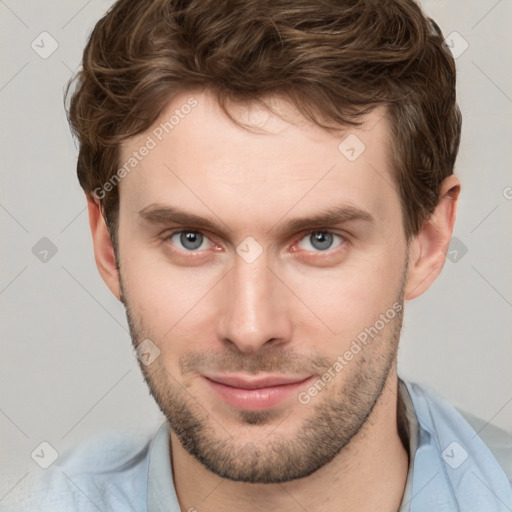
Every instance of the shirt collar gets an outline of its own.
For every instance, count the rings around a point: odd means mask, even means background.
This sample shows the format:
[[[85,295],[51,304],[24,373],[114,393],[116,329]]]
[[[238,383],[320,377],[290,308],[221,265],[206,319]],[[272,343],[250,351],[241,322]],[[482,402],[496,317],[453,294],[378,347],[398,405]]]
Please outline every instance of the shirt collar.
[[[420,428],[412,400],[407,389],[405,382],[399,378],[398,383],[399,404],[401,403],[401,408],[399,407],[399,411],[401,411],[403,419],[407,427],[408,446],[409,458],[409,467],[404,492],[400,506],[399,512],[410,512],[411,503],[413,495],[412,494],[414,467],[413,461],[418,445],[418,441],[420,437]]]
[[[169,424],[166,420],[161,426],[151,444],[149,457],[148,474],[148,479],[147,508],[148,512],[181,512],[174,485],[170,457],[170,429]]]

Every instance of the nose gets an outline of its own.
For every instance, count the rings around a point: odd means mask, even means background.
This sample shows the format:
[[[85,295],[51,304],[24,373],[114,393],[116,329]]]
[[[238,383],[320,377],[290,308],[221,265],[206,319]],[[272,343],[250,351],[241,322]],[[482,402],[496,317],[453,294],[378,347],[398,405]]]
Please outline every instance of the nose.
[[[286,344],[291,338],[292,326],[286,299],[286,288],[273,271],[268,268],[268,262],[265,252],[257,260],[249,263],[237,256],[232,270],[225,280],[221,291],[224,305],[219,324],[219,337],[226,343],[234,345],[243,353],[253,353],[265,347],[272,347]]]

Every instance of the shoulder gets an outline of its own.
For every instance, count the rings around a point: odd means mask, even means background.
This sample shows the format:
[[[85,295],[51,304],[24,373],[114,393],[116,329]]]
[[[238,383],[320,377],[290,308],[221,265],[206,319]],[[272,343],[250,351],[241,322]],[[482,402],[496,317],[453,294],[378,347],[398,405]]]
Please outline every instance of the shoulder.
[[[512,485],[512,433],[505,430],[487,421],[457,407],[444,398],[430,387],[423,384],[405,382],[414,404],[416,413],[420,421],[434,429],[437,435],[444,437],[440,433],[447,433],[454,439],[466,439],[473,447],[479,439],[488,450],[488,454],[494,457]]]
[[[105,433],[96,436],[63,453],[49,469],[38,472],[31,472],[9,501],[8,508],[0,507],[0,511],[19,512],[37,511],[42,512],[70,512],[75,511],[85,512],[101,510],[135,512],[145,510],[147,487],[147,463],[152,436],[122,433]]]
[[[457,407],[457,410],[489,449],[503,469],[512,486],[512,432],[507,431],[487,421]]]

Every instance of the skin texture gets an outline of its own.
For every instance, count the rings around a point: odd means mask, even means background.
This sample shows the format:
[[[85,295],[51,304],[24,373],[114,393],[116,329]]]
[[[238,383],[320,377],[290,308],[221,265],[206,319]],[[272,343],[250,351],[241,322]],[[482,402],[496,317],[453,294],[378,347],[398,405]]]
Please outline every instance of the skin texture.
[[[302,118],[284,99],[271,98],[285,120],[255,105],[233,105],[237,118],[265,130],[264,134],[246,131],[231,122],[207,92],[189,91],[174,98],[153,128],[123,144],[121,158],[124,162],[154,134],[152,130],[192,97],[198,104],[121,180],[117,260],[97,202],[89,197],[89,213],[97,266],[108,287],[125,305],[134,346],[149,338],[161,353],[150,365],[140,365],[152,394],[171,424],[171,456],[175,486],[182,510],[280,510],[398,510],[408,470],[408,456],[397,432],[397,387],[396,356],[405,302],[425,292],[441,271],[454,223],[460,184],[454,175],[445,180],[436,210],[409,244],[405,241],[397,186],[388,165],[389,128],[383,107],[373,111],[359,128],[349,128],[333,135]],[[396,313],[306,405],[294,393],[273,408],[252,412],[233,407],[215,395],[202,375],[208,372],[320,377],[349,350],[354,339],[392,309]],[[284,225],[293,218],[308,218],[340,205],[364,210],[373,220],[353,219],[330,225],[305,222],[289,231]],[[144,213],[168,206],[217,222],[216,229],[205,229],[195,224],[150,220]],[[348,134],[355,134],[367,147],[352,163],[337,148]],[[199,248],[191,251],[179,231],[189,229]],[[318,231],[327,237],[327,248],[321,247],[310,236]],[[249,247],[251,262],[237,254],[237,248]]]

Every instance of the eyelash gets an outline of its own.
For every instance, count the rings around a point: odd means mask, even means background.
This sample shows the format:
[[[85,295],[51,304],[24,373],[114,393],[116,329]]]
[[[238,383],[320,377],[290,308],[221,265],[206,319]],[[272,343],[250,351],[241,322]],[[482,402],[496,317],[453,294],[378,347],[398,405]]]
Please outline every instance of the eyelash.
[[[327,229],[320,229],[322,228],[308,231],[301,234],[295,240],[292,247],[293,247],[292,251],[295,252],[301,251],[296,249],[296,246],[307,237],[315,233],[330,234],[341,239],[341,241],[337,246],[332,249],[328,249],[324,251],[316,250],[318,251],[306,251],[318,255],[331,255],[345,247],[348,241],[347,236]],[[206,234],[199,230],[191,229],[180,229],[164,234],[163,240],[173,246],[170,240],[174,235],[182,233],[193,233],[202,235],[207,240],[211,242],[210,238]],[[172,249],[178,252],[186,254],[195,254],[199,252],[203,252],[205,249],[192,250],[180,249]]]

